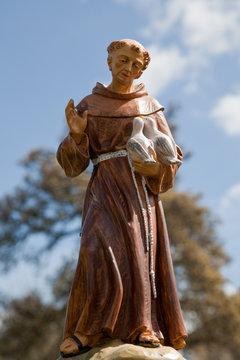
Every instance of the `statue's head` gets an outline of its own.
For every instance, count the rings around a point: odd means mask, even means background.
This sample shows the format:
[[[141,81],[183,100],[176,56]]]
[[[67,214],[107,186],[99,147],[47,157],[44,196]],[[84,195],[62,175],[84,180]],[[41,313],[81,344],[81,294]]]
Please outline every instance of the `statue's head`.
[[[114,76],[117,71],[123,71],[123,76],[129,74],[132,80],[139,78],[147,67],[150,61],[150,56],[147,50],[138,42],[134,40],[127,39],[120,40],[111,42],[107,49],[108,53],[108,60],[107,58],[109,68],[113,75]],[[130,66],[132,66],[130,74]],[[121,68],[125,67],[125,70]],[[123,64],[128,64],[129,66]],[[129,70],[126,70],[128,68]]]

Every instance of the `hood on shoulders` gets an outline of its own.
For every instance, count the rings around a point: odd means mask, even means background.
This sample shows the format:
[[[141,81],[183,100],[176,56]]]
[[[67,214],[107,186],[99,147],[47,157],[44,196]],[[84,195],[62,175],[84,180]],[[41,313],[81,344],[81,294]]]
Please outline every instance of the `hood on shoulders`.
[[[164,107],[155,99],[149,96],[145,89],[144,84],[140,84],[134,87],[134,91],[127,94],[117,93],[110,90],[104,85],[98,82],[93,89],[92,94],[85,97],[76,107],[76,108],[80,116],[85,110],[88,110],[88,115],[96,117],[125,117],[146,116],[164,110]]]

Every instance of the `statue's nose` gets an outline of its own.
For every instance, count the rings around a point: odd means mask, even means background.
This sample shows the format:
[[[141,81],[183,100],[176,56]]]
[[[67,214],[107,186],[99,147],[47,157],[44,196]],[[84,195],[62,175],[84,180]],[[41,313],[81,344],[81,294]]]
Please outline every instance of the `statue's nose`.
[[[129,72],[131,72],[132,68],[132,63],[130,62],[129,61],[126,65],[125,69]]]

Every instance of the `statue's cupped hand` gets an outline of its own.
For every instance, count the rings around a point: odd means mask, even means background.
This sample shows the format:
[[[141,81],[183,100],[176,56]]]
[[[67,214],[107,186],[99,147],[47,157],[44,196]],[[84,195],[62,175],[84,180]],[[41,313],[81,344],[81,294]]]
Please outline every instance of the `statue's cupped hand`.
[[[150,148],[153,154],[153,158],[156,162],[152,164],[153,163],[145,163],[141,161],[136,159],[132,159],[133,164],[136,172],[143,176],[149,177],[153,177],[154,178],[159,176],[159,173],[161,169],[161,164],[158,162],[156,153],[154,149],[152,148]]]
[[[87,125],[87,110],[85,111],[84,112],[82,117],[80,117],[75,109],[74,103],[73,99],[70,99],[69,103],[68,103],[66,108],[65,111],[67,121],[70,131],[71,135],[77,140],[81,137]]]

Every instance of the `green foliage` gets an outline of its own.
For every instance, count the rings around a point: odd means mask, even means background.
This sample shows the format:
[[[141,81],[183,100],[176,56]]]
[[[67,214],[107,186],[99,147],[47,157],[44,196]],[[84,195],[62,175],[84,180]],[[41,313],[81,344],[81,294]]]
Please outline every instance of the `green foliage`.
[[[54,280],[52,290],[56,303],[65,309],[69,295],[73,279],[74,274],[74,270],[72,261],[66,261],[61,268],[60,272]]]
[[[222,276],[220,271],[222,266],[226,264],[229,260],[227,256],[224,252],[216,236],[215,229],[215,221],[213,221],[209,210],[199,205],[199,197],[177,192],[171,191],[162,196],[163,203],[172,247],[172,252],[178,287],[185,318],[191,329],[188,344],[190,349],[195,349],[200,345],[205,348],[206,357],[202,356],[201,360],[208,359],[210,355],[214,359],[220,358],[223,349],[231,355],[230,359],[234,359],[240,357],[240,337],[236,334],[240,334],[240,316],[239,312],[240,298],[240,294],[229,296],[224,292],[223,287],[225,280]],[[206,353],[206,348],[210,350]]]
[[[1,319],[0,344],[0,351],[1,359],[8,360],[42,360],[57,359],[59,352],[59,348],[62,338],[67,301],[71,287],[74,271],[71,261],[64,263],[59,272],[57,277],[53,281],[53,285],[52,289],[53,295],[53,302],[46,305],[38,294],[32,293],[27,296],[20,299],[14,299],[5,306],[5,310]]]
[[[0,340],[1,358],[5,360],[47,360],[57,358],[58,352],[58,345],[61,339],[61,329],[63,326],[63,311],[56,308],[54,303],[49,305],[43,304],[39,296],[35,294],[31,294],[21,299],[14,300],[10,303],[5,312],[2,321]]]
[[[26,171],[24,183],[11,194],[6,196],[0,200],[0,263],[6,267],[9,267],[18,261],[21,248],[32,237],[37,234],[44,235],[46,246],[41,250],[49,250],[54,247],[58,241],[72,234],[79,233],[80,229],[80,219],[83,203],[85,191],[89,177],[87,172],[75,179],[68,179],[56,161],[55,154],[48,151],[40,150],[36,150],[31,152],[22,163]],[[31,254],[32,258],[40,255],[38,254]]]

